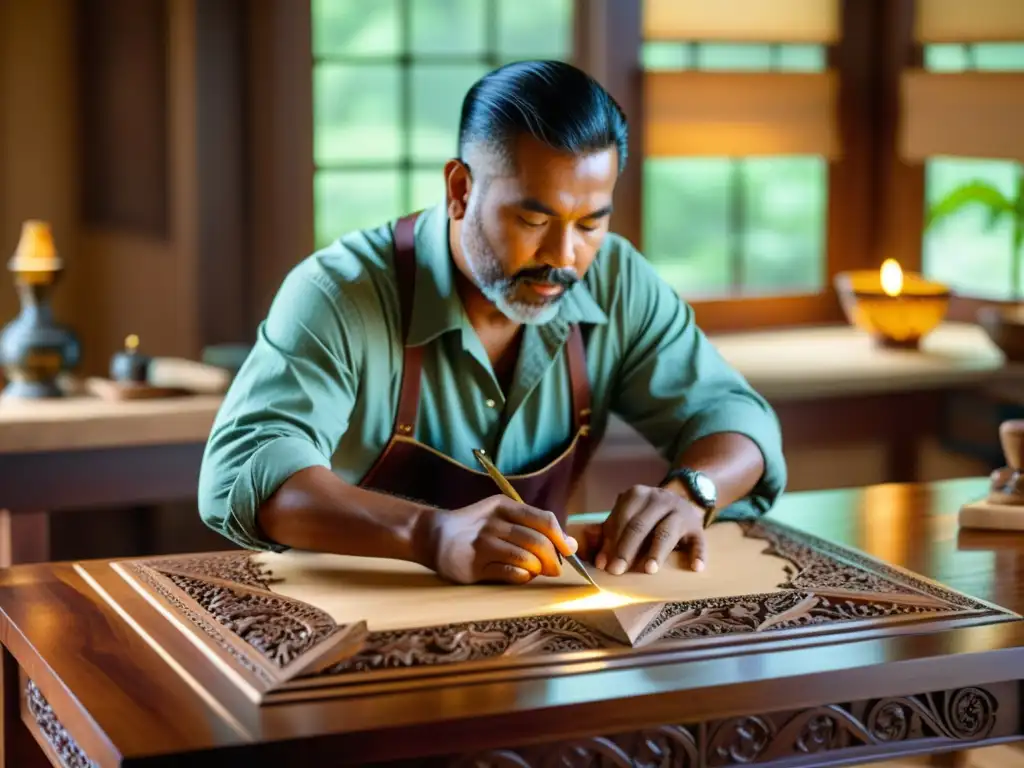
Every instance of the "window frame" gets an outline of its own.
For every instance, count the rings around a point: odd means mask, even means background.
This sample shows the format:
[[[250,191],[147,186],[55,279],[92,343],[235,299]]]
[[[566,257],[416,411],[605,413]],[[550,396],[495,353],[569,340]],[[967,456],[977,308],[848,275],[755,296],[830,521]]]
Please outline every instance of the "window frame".
[[[721,332],[846,322],[832,283],[838,273],[849,270],[878,268],[891,251],[907,269],[920,269],[920,243],[907,235],[923,217],[923,171],[896,162],[899,73],[919,55],[913,49],[913,0],[877,3],[860,0],[840,0],[841,30],[839,42],[828,47],[827,64],[839,77],[837,128],[843,152],[840,158],[828,163],[825,252],[825,285],[816,293],[692,300],[698,321],[706,331]],[[577,0],[577,63],[604,83],[627,112],[631,133],[631,159],[617,192],[615,230],[629,239],[643,252],[642,213],[643,117],[642,0]],[[886,212],[906,193],[915,201],[901,208],[903,218]]]
[[[978,67],[977,62],[972,60],[978,55],[976,47],[988,43],[1008,43],[1018,46],[1023,45],[1020,39],[991,40],[973,39],[964,41],[951,40],[940,42],[918,43],[921,50],[921,69],[925,72],[956,76],[983,73],[997,74],[1003,72],[1019,75],[1024,73],[1024,67],[1015,67],[1006,69],[983,67]],[[996,304],[1006,306],[1018,305],[1023,298],[998,298],[994,296],[967,292],[955,285],[951,286],[955,295],[953,313],[956,318],[974,322],[977,310],[983,306]],[[927,65],[927,48],[935,45],[960,47],[967,64],[966,68],[956,69],[933,68]],[[1024,172],[1024,161],[993,156],[982,159],[1014,165],[1018,174]],[[926,186],[930,162],[942,159],[941,157],[927,157],[922,165]],[[1011,262],[1008,273],[1003,277],[1012,277],[1013,271],[1012,260],[1021,258],[1019,254],[1011,254]],[[927,195],[922,202],[926,213],[928,206]],[[924,267],[924,242],[922,242],[922,271]]]
[[[909,163],[900,157],[897,143],[891,148],[886,157],[891,169],[890,178],[894,180],[890,196],[897,210],[889,213],[886,231],[897,245],[892,250],[905,270],[922,271],[923,265],[924,225],[927,205],[925,191],[926,164],[922,162]],[[901,68],[924,68],[924,47],[918,40],[915,33],[918,3],[923,0],[897,0],[892,9],[897,20],[887,19],[888,44],[890,48],[898,44],[907,55]],[[978,310],[987,306],[1015,306],[1018,302],[1011,300],[973,296],[953,291],[945,320],[955,322],[976,323]],[[891,87],[895,90],[897,99],[890,119],[894,122],[898,119],[900,104],[898,99],[900,72],[896,71]]]
[[[477,0],[483,7],[484,29],[482,50],[474,53],[462,52],[448,53],[414,51],[413,0],[397,0],[398,50],[392,54],[353,54],[317,51],[313,42],[310,54],[312,73],[315,79],[318,67],[335,65],[348,66],[378,66],[394,68],[398,78],[398,105],[399,147],[395,158],[369,162],[343,160],[322,162],[313,156],[313,185],[320,174],[343,173],[394,173],[397,179],[396,194],[400,212],[411,211],[417,206],[414,175],[418,172],[429,171],[438,173],[448,158],[428,160],[417,158],[415,145],[416,99],[415,75],[417,66],[479,66],[486,70],[496,69],[511,58],[500,44],[500,4],[508,0]],[[305,0],[310,8],[310,22],[312,27],[312,0]]]

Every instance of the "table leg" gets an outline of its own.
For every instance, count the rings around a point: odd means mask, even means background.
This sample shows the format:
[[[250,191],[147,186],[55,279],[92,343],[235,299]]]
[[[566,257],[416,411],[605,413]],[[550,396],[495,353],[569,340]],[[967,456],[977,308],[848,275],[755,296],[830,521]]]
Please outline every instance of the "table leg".
[[[50,538],[49,513],[44,511],[15,513],[5,509],[0,509],[0,567],[7,567],[18,564],[46,562],[50,561]]]
[[[3,647],[0,663],[0,685],[2,692],[0,699],[0,768],[40,768],[51,765],[43,751],[29,732],[21,718],[21,704],[23,700],[23,690],[17,662],[7,649]]]

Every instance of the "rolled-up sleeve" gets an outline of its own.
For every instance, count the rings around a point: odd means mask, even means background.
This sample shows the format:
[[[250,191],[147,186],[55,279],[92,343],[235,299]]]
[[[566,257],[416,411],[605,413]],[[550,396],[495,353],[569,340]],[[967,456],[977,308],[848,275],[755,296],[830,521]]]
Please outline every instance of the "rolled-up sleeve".
[[[347,427],[357,391],[356,361],[360,360],[362,328],[357,312],[345,312],[337,285],[312,258],[297,266],[285,279],[258,331],[255,345],[231,385],[216,418],[203,456],[198,489],[199,513],[204,523],[239,545],[250,549],[279,551],[285,548],[262,538],[257,527],[257,510],[294,473],[313,466],[331,467],[331,457]]]
[[[687,448],[702,437],[725,432],[744,434],[760,448],[766,469],[752,493],[726,510],[730,517],[768,512],[784,489],[787,479],[780,424],[773,409],[723,357],[696,324],[693,310],[656,273],[647,261],[634,252],[623,259],[621,270],[622,299],[619,305],[620,321],[626,329],[623,359],[612,398],[612,409],[646,438],[673,465]]]

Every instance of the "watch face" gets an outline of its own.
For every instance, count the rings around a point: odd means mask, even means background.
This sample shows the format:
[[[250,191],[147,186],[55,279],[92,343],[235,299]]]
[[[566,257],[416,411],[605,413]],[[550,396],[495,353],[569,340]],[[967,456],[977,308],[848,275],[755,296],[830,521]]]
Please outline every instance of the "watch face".
[[[712,502],[716,499],[717,490],[713,482],[706,476],[700,473],[696,473],[694,477],[694,482],[697,492],[705,499]]]

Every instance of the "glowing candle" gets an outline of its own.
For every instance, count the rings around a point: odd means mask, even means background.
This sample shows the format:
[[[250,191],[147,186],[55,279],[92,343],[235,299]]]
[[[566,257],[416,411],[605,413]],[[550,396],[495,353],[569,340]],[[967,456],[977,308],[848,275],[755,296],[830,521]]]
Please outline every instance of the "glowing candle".
[[[880,280],[882,289],[885,294],[891,297],[896,297],[900,295],[903,288],[904,278],[902,269],[897,261],[891,258],[885,260],[880,269]]]

